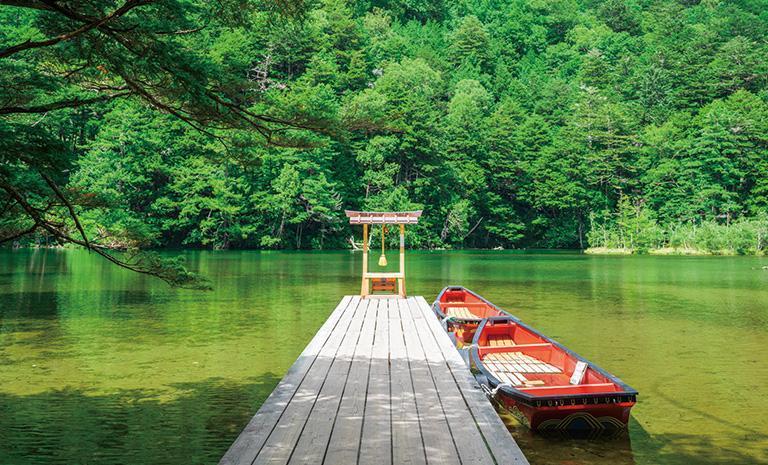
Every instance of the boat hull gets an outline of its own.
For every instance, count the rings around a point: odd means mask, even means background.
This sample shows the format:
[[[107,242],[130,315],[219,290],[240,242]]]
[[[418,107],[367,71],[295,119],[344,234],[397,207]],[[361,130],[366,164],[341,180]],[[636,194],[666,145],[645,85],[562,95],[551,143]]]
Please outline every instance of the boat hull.
[[[486,386],[488,395],[532,430],[542,433],[564,434],[571,437],[593,437],[599,435],[612,435],[627,429],[631,408],[635,405],[638,393],[615,376],[507,313],[507,316],[491,316],[483,319],[474,332],[475,336],[469,349],[470,363],[477,371],[478,382]]]
[[[635,402],[622,402],[611,404],[534,406],[528,405],[504,393],[500,393],[497,397],[498,402],[531,429],[544,434],[564,434],[571,437],[576,436],[600,434],[613,435],[627,428],[631,409]]]
[[[443,289],[437,297],[432,307],[435,314],[442,323],[446,331],[454,334],[456,341],[460,345],[471,344],[478,328],[484,318],[499,316],[508,316],[509,314],[475,293],[462,287],[449,286]],[[463,314],[452,312],[453,309],[461,309]]]

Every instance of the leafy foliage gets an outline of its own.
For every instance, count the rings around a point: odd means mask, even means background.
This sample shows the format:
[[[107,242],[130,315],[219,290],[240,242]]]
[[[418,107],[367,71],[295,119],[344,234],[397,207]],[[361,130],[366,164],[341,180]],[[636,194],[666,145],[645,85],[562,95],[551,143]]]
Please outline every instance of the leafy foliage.
[[[0,10],[0,105],[0,136],[7,147],[0,155],[0,179],[11,188],[0,192],[6,207],[0,220],[0,233],[7,239],[51,237],[57,230],[72,239],[78,227],[41,173],[46,174],[70,201],[85,235],[101,246],[127,250],[137,247],[190,246],[196,247],[319,248],[343,247],[351,233],[343,218],[342,208],[381,209],[425,208],[425,216],[408,241],[420,247],[621,247],[642,250],[690,243],[691,230],[707,249],[765,250],[761,219],[768,213],[768,21],[765,0],[722,2],[633,1],[421,0],[286,2],[224,1],[119,2],[91,0],[75,7],[60,1],[65,11],[39,6],[50,2],[10,2]],[[120,15],[48,46],[27,46],[71,33],[117,11]],[[21,194],[42,217],[40,222],[26,212],[11,191]],[[738,230],[740,235],[724,246],[714,239]]]

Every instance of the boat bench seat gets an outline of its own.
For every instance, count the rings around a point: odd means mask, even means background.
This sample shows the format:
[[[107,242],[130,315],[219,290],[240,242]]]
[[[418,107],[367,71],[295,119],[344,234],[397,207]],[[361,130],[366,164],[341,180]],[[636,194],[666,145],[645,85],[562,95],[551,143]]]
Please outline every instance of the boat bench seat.
[[[486,354],[483,359],[483,363],[498,379],[516,386],[524,385],[528,386],[544,384],[537,380],[529,380],[522,374],[532,374],[539,373],[543,374],[562,373],[562,371],[556,367],[533,357],[517,352],[498,352]]]
[[[516,345],[514,341],[510,336],[506,335],[492,335],[487,337],[487,345],[492,347],[499,346],[514,346]]]
[[[468,307],[450,307],[445,310],[445,314],[450,317],[465,319],[477,319],[478,317],[469,311]]]

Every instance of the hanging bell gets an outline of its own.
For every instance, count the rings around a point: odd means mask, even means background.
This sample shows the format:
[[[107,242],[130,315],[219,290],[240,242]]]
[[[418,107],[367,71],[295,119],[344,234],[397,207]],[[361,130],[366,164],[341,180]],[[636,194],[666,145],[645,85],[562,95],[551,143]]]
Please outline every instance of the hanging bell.
[[[381,236],[381,255],[378,261],[378,266],[383,267],[387,266],[387,260],[385,254],[385,235],[387,231],[386,225],[382,225]]]

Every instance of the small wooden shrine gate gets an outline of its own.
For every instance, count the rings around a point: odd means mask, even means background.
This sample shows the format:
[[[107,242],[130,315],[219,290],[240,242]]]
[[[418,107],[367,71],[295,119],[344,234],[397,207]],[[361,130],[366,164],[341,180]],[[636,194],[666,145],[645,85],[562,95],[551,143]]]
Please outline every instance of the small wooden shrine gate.
[[[389,292],[405,298],[406,293],[405,278],[405,252],[404,233],[406,224],[416,224],[422,214],[422,210],[399,212],[370,212],[352,211],[344,211],[350,220],[350,224],[363,224],[363,265],[361,291],[360,295],[364,297],[376,292]],[[372,224],[382,225],[382,257],[384,257],[384,232],[387,225],[398,225],[400,231],[399,272],[368,272],[369,228]],[[387,263],[384,258],[380,262]]]

